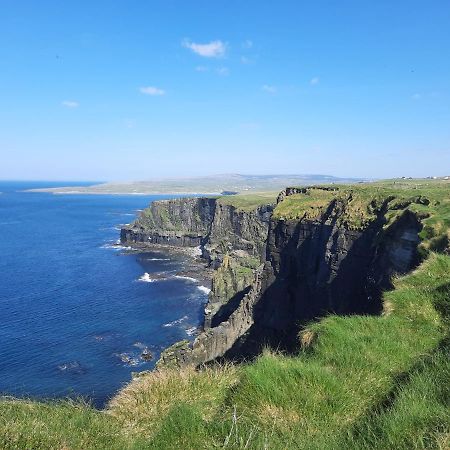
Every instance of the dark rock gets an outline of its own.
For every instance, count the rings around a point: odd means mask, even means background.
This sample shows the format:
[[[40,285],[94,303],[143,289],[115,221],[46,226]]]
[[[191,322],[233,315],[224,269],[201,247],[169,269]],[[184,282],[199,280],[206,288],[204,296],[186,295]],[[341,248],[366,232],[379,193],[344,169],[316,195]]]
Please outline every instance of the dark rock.
[[[141,354],[141,359],[145,361],[151,361],[153,359],[153,355],[151,351],[147,348],[144,348]]]

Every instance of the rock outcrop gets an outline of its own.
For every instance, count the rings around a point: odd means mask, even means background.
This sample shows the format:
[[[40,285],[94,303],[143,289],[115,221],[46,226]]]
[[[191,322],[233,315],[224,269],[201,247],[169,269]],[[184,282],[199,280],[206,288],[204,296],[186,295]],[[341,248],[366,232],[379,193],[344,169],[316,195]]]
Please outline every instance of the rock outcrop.
[[[136,221],[131,225],[121,229],[121,241],[134,244],[154,244],[184,247],[196,247],[202,244],[209,233],[215,210],[216,200],[209,198],[191,198],[185,199],[166,200],[153,202],[150,207],[144,210]]]
[[[184,344],[181,357],[171,356],[183,364],[201,364],[220,358],[239,359],[257,354],[265,344],[289,351],[298,346],[298,334],[301,324],[329,313],[346,314],[375,314],[381,311],[381,291],[389,288],[392,275],[409,271],[418,263],[417,248],[421,226],[419,217],[407,209],[408,203],[399,206],[392,195],[367,201],[349,192],[342,194],[334,187],[320,188],[288,188],[279,195],[275,212],[273,205],[260,206],[251,211],[244,211],[215,199],[180,199],[167,202],[156,202],[132,226],[122,230],[122,241],[127,242],[153,243],[184,246],[200,245],[204,256],[215,269],[209,301],[205,309],[204,330],[188,349]]]

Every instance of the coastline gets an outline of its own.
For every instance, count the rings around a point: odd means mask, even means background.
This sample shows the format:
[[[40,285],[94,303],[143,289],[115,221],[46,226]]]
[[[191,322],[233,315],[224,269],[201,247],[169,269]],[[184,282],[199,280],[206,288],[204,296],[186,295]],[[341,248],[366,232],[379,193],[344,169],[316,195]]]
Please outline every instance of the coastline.
[[[145,243],[133,243],[133,245],[127,245],[128,249],[124,249],[124,253],[139,253],[143,254],[150,252],[162,253],[167,256],[178,255],[185,256],[188,263],[186,268],[176,273],[174,277],[182,279],[186,279],[197,282],[199,287],[206,289],[208,292],[211,291],[213,269],[209,267],[206,261],[202,256],[201,249],[198,247],[176,247],[168,245]],[[199,328],[203,328],[204,323],[200,323]],[[123,247],[123,244],[117,244],[117,247]]]
[[[73,190],[69,191],[59,190],[65,188],[41,188],[37,189],[27,189],[20,192],[35,193],[47,193],[55,195],[125,195],[134,195],[138,196],[157,195],[172,195],[179,196],[177,195],[196,196],[217,196],[224,195],[220,192],[198,191],[158,191],[152,190],[141,192],[132,192],[126,191],[122,192],[118,191],[110,191],[112,192],[89,190],[77,191]]]

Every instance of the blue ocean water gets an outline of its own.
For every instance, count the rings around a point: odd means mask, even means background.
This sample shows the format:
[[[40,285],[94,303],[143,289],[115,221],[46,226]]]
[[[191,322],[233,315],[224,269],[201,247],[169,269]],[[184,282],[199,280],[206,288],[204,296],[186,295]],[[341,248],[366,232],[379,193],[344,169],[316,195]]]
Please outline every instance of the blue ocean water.
[[[49,183],[0,182],[0,394],[38,398],[54,398],[68,396],[82,396],[90,398],[95,405],[101,405],[131,378],[131,372],[151,369],[163,348],[180,339],[192,339],[191,329],[200,325],[203,306],[207,299],[207,293],[196,280],[174,276],[191,264],[188,258],[156,252],[144,253],[130,252],[113,246],[119,237],[120,224],[132,222],[138,211],[154,200],[168,197],[162,196],[66,195],[20,192],[25,189],[53,185]],[[147,347],[156,357],[151,361],[142,360],[141,353]],[[138,281],[146,273],[144,280],[163,275],[163,279],[152,282]]]

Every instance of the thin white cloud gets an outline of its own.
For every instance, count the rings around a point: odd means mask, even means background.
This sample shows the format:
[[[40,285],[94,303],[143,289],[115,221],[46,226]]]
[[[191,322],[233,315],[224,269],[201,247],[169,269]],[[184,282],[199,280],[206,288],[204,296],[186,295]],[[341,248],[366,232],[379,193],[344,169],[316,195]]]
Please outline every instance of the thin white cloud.
[[[241,56],[241,58],[240,59],[242,64],[247,64],[245,65],[252,64],[254,61],[252,59],[245,56]]]
[[[422,97],[422,95],[418,93],[417,93],[413,95],[412,94],[412,99],[415,100],[420,100]]]
[[[319,84],[320,80],[318,77],[313,77],[310,81],[310,85],[315,85]]]
[[[201,72],[205,72],[209,71],[209,68],[205,66],[196,66],[195,69],[196,71]]]
[[[269,85],[263,85],[262,88],[263,91],[271,94],[275,94],[277,92],[277,88],[275,86]]]
[[[227,48],[227,44],[219,40],[212,41],[204,44],[195,43],[186,39],[182,41],[182,46],[189,49],[195,53],[203,57],[212,58],[219,58],[224,56],[226,52]]]
[[[148,86],[146,87],[142,87],[140,88],[140,92],[146,95],[156,96],[160,96],[165,95],[165,91],[162,89],[152,86]]]
[[[221,67],[217,69],[216,70],[216,71],[219,75],[224,76],[228,76],[230,72],[228,68],[226,67]]]
[[[253,42],[250,40],[248,39],[244,41],[241,45],[243,49],[251,49],[253,46]]]
[[[79,103],[76,101],[72,101],[66,100],[62,102],[62,105],[68,108],[75,108],[79,107]]]

